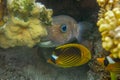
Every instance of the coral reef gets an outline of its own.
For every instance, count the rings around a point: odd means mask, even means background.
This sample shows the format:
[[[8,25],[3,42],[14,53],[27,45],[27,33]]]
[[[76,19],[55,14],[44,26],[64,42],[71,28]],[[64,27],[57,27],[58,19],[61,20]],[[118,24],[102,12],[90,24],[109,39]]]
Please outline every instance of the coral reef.
[[[47,36],[47,32],[46,28],[49,24],[50,26],[52,21],[51,15],[52,17],[52,10],[50,9],[46,9],[46,7],[40,3],[36,2],[34,1],[36,0],[7,0],[7,4],[6,2],[8,14],[6,17],[6,21],[7,20],[5,24],[2,27],[1,25],[0,32],[0,47],[5,48],[7,48],[17,46],[25,46],[32,47],[38,43],[39,43],[42,37]]]
[[[97,0],[98,3],[100,7],[100,11],[98,15],[99,15],[99,16],[98,20],[99,19],[97,23],[97,26],[99,26],[99,31],[101,32],[102,38],[102,45],[105,50],[110,51],[110,52],[114,58],[120,58],[120,0]]]
[[[0,26],[3,26],[5,22],[4,17],[6,13],[5,14],[6,9],[5,4],[5,0],[0,0]]]

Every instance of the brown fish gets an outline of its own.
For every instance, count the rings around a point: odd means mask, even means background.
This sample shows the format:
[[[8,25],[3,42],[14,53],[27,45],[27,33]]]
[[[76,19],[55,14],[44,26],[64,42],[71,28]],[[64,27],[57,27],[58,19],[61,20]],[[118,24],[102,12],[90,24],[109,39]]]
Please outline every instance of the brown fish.
[[[79,25],[72,17],[65,15],[60,15],[58,16],[53,17],[53,21],[52,26],[47,27],[47,29],[48,35],[46,39],[45,37],[46,41],[47,42],[40,43],[40,46],[45,47],[56,47],[56,46],[64,44],[70,42],[74,40],[77,40],[78,42],[81,41],[82,35],[86,35],[84,34],[88,32],[86,31],[85,30],[87,25],[87,28],[90,28],[91,31],[91,24],[86,22],[81,23],[83,24],[79,23]]]

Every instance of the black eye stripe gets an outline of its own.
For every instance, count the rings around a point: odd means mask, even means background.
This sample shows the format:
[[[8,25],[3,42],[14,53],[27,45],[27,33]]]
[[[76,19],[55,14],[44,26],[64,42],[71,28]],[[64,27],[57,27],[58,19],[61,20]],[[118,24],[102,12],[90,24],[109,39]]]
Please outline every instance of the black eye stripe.
[[[119,62],[120,60],[119,58],[112,59],[116,62]]]
[[[108,58],[105,58],[104,63],[104,64],[106,67],[109,63],[107,59]]]
[[[56,63],[54,58],[52,57],[51,56],[51,61],[54,63]]]

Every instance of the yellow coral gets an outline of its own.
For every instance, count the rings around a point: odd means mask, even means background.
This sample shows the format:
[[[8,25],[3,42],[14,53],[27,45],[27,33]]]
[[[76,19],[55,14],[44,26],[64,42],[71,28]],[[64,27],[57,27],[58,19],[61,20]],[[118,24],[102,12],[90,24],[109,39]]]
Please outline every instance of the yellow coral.
[[[23,26],[23,24],[21,24],[21,25],[17,23],[17,24],[10,22],[10,24],[7,24],[5,29],[4,30],[4,35],[5,33],[4,37],[2,33],[2,35],[0,35],[0,43],[1,41],[0,45],[1,47],[6,48],[17,46],[25,46],[32,47],[39,42],[40,42],[40,37],[46,36],[47,34],[47,32],[45,26],[40,23],[39,20],[40,19],[30,19],[28,24],[27,26]]]
[[[97,0],[99,6],[101,7],[100,12],[98,15],[99,15],[99,19],[97,23],[97,24],[99,27],[99,31],[101,32],[102,38],[102,44],[103,48],[104,48],[108,51],[110,51],[113,56],[113,57],[118,58],[120,58],[120,0]]]
[[[5,48],[13,47],[18,46],[25,46],[32,47],[38,43],[40,42],[41,38],[47,36],[47,32],[46,28],[51,22],[52,10],[48,9],[45,8],[45,6],[39,3],[32,2],[35,4],[31,4],[30,9],[31,10],[27,12],[27,15],[26,13],[18,12],[18,14],[15,10],[14,12],[14,9],[21,8],[21,12],[22,10],[22,9],[19,5],[19,8],[17,7],[14,8],[14,7],[9,10],[9,7],[8,10],[9,12],[7,17],[8,19],[6,23],[2,26],[1,25],[0,32],[0,47]],[[15,4],[13,2],[18,0],[12,0],[11,3],[11,4]],[[20,0],[18,1],[23,1],[24,4],[24,1],[28,1],[26,0]],[[25,10],[29,10],[29,8],[25,8]],[[21,6],[26,6],[26,4],[25,4]],[[8,5],[8,7],[10,6],[12,5]],[[43,23],[48,22],[45,24]],[[45,15],[40,15],[43,14]]]

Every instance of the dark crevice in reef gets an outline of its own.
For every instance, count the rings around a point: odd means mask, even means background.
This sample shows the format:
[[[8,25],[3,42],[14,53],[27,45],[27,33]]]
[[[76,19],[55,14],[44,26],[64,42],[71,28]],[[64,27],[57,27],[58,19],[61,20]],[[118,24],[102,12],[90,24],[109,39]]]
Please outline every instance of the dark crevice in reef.
[[[95,14],[98,14],[94,12],[98,11],[98,6],[96,2],[96,0],[37,0],[37,1],[42,3],[43,4],[48,8],[54,9],[53,10],[53,15],[58,15],[63,14],[68,15],[73,17],[78,21],[86,20],[90,18],[91,19],[97,17]]]

